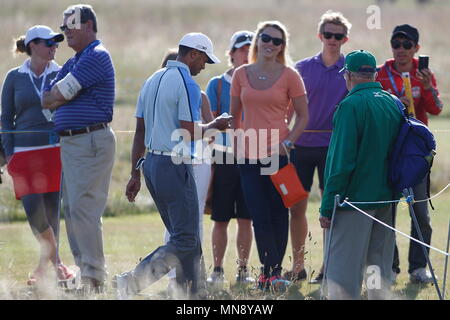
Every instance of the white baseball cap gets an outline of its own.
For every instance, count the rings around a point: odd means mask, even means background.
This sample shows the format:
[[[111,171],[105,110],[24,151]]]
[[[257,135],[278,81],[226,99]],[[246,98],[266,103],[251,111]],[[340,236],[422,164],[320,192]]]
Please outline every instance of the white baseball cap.
[[[56,42],[62,42],[64,39],[64,35],[60,33],[55,33],[52,29],[47,26],[41,25],[35,25],[27,30],[25,37],[25,47],[31,41],[35,39],[53,39],[53,37]]]
[[[208,56],[209,60],[206,62],[210,64],[220,63],[220,60],[214,55],[213,50],[213,44],[211,40],[205,35],[201,33],[189,33],[184,35],[178,44],[188,47],[204,52]]]
[[[231,50],[235,48],[238,49],[244,46],[245,45],[250,45],[254,36],[254,33],[250,31],[246,30],[243,30],[235,32],[231,38],[229,48]]]

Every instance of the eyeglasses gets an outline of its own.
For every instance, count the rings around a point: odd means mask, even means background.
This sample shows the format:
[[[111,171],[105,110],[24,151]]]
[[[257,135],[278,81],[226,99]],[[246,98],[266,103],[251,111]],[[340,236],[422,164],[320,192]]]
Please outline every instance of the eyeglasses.
[[[284,44],[284,40],[281,38],[272,37],[269,35],[264,33],[260,35],[261,40],[266,43],[267,43],[271,41],[276,46],[281,46],[279,45]]]
[[[325,39],[330,39],[334,36],[335,39],[339,41],[343,39],[346,35],[342,33],[322,32],[324,33],[322,33]]]
[[[39,42],[44,42],[45,46],[49,48],[53,46],[59,47],[58,46],[58,42],[53,39],[40,39]]]
[[[79,29],[79,26],[77,29],[76,25],[70,26],[65,25],[61,25],[60,28],[61,31],[64,32],[70,30]]]
[[[411,49],[414,45],[414,44],[412,41],[408,40],[403,40],[403,41],[396,39],[392,40],[391,41],[391,47],[394,49],[399,49],[402,45],[403,47],[403,48],[407,50]]]
[[[246,34],[244,35],[242,35],[238,37],[237,38],[234,43],[234,46],[240,43],[247,41],[252,41],[252,35]]]

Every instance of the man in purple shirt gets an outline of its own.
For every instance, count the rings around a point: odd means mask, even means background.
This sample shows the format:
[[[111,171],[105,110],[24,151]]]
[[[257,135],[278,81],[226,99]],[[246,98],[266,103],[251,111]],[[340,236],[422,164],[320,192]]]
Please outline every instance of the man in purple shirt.
[[[348,93],[343,75],[338,72],[344,67],[344,56],[341,52],[341,46],[348,41],[348,34],[352,24],[339,12],[326,11],[322,16],[318,26],[318,37],[322,43],[322,51],[316,55],[302,60],[296,63],[296,68],[303,78],[307,92],[309,113],[309,122],[304,132],[295,143],[295,158],[294,162],[300,179],[305,190],[309,192],[313,181],[314,171],[317,166],[319,178],[319,186],[322,193],[324,188],[323,176],[328,148],[331,136],[332,120],[335,107]],[[293,252],[293,269],[285,274],[286,278],[293,281],[306,279],[307,275],[304,266],[304,247],[308,230],[306,214],[308,198],[291,207],[290,229]],[[311,283],[321,282],[322,277],[322,269],[320,273]]]

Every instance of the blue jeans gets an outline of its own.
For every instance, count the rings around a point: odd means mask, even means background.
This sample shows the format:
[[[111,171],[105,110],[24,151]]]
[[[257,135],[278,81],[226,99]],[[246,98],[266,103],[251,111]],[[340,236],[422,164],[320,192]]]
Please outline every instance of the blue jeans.
[[[256,243],[260,262],[263,266],[263,274],[268,277],[281,275],[282,263],[286,249],[288,239],[289,219],[288,208],[284,207],[281,197],[275,188],[271,180],[269,175],[261,175],[261,168],[268,167],[258,162],[257,164],[243,164],[239,165],[240,172],[245,201],[249,210],[252,219]],[[280,168],[287,164],[287,157],[280,155]]]
[[[421,202],[413,204],[413,209],[415,214],[425,243],[430,245],[432,232],[431,220],[428,208],[428,202]],[[410,241],[408,259],[409,265],[408,272],[410,273],[419,268],[425,268],[428,264],[421,245],[414,241]],[[412,189],[413,191],[415,200],[420,200],[428,198],[427,191],[427,181],[428,177],[425,177],[422,182]],[[400,272],[399,264],[400,264],[397,245],[396,244],[394,253],[393,270],[398,273]],[[411,218],[411,237],[420,240],[413,222]],[[426,249],[429,254],[429,248],[426,248]]]
[[[169,156],[148,154],[144,166],[144,175],[147,186],[159,211],[162,220],[170,235],[170,239],[167,244],[159,247],[142,260],[132,272],[139,292],[168,273],[172,268],[176,267],[176,277],[178,284],[184,288],[190,288],[190,292],[194,294],[197,292],[199,279],[201,271],[201,258],[202,252],[199,231],[199,217],[198,200],[192,165],[188,164],[174,164]]]

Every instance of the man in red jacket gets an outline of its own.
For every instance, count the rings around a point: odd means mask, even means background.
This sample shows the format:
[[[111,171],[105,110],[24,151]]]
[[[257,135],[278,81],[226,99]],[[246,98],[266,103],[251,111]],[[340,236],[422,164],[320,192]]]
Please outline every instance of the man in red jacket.
[[[415,117],[424,123],[428,125],[428,118],[427,113],[435,115],[439,114],[442,110],[443,105],[440,99],[434,75],[428,68],[418,71],[418,59],[414,57],[420,48],[419,41],[419,33],[417,29],[407,24],[395,27],[390,41],[393,54],[393,59],[386,60],[385,64],[379,67],[377,79],[382,85],[384,89],[400,98],[407,108],[409,105],[409,101],[406,97],[402,77],[402,72],[409,72],[414,105]],[[411,241],[408,255],[410,280],[414,282],[425,283],[433,282],[430,272],[426,268],[426,258],[420,245],[415,242]],[[420,229],[427,244],[430,244],[432,231],[427,202],[415,203],[413,207],[418,220]],[[413,189],[415,199],[419,200],[427,198],[427,176],[422,182]],[[398,249],[396,245],[395,250],[393,268],[394,282],[398,272],[400,274]],[[418,239],[418,235],[412,224],[411,227],[411,236]]]

